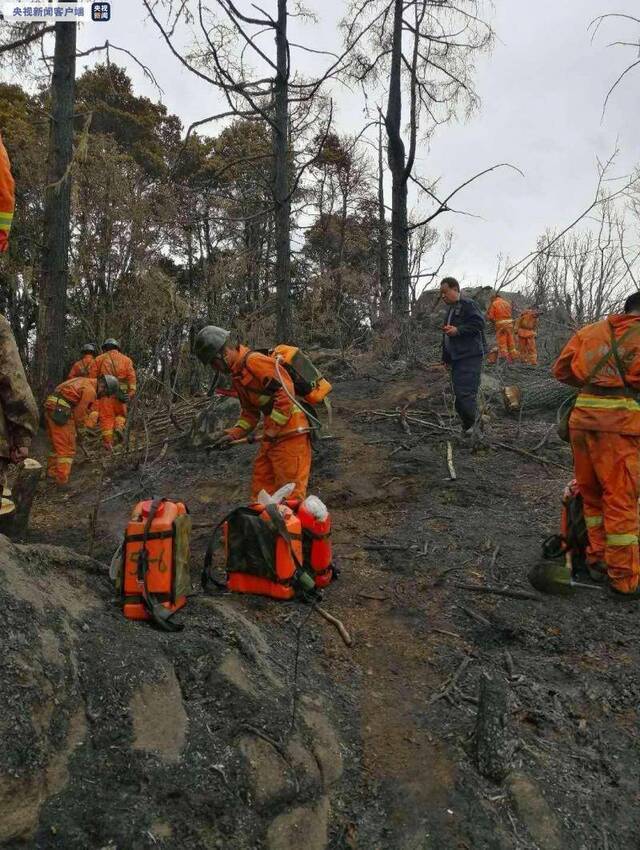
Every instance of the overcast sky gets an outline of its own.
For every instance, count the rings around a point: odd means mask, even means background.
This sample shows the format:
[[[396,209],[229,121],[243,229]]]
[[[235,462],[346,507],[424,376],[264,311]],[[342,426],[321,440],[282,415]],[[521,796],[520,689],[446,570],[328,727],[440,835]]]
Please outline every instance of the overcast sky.
[[[603,101],[612,82],[637,53],[633,49],[607,46],[614,40],[638,41],[639,27],[631,22],[606,22],[593,42],[587,26],[594,17],[609,12],[638,13],[638,0],[495,0],[492,21],[497,36],[494,51],[479,62],[476,79],[482,107],[469,121],[440,128],[430,147],[422,145],[419,151],[419,170],[424,177],[441,179],[441,190],[453,188],[471,175],[495,163],[508,161],[522,169],[524,178],[511,171],[493,172],[457,197],[458,206],[483,218],[441,216],[438,227],[453,229],[455,242],[445,271],[469,283],[493,281],[498,254],[518,259],[534,247],[537,236],[547,227],[567,225],[592,199],[596,182],[596,159],[607,159],[617,145],[620,149],[616,174],[628,173],[640,161],[638,93],[640,89],[640,67],[626,78],[612,98],[602,121]],[[79,38],[84,48],[102,42],[102,36],[132,51],[153,70],[164,92],[162,99],[170,111],[178,114],[186,125],[217,111],[222,104],[212,89],[179,66],[150,21],[145,24],[133,10],[142,6],[140,0],[113,0],[113,23],[85,27]],[[295,37],[309,44],[335,50],[340,41],[336,26],[346,4],[341,0],[307,0],[307,7],[322,11],[318,25],[306,25]],[[364,122],[361,96],[336,89],[337,127],[342,132],[358,131]],[[158,93],[124,54],[112,55],[128,67],[138,90],[156,99]],[[297,52],[298,60],[320,68],[325,60]],[[275,8],[275,0],[263,0],[266,9]]]

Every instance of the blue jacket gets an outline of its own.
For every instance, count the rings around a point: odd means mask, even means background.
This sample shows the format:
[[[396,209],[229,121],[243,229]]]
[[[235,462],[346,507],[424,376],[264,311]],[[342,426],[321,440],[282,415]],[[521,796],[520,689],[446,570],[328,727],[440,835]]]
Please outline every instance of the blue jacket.
[[[484,356],[487,347],[485,333],[485,319],[478,305],[471,299],[463,295],[458,302],[447,309],[444,323],[453,325],[459,330],[457,335],[449,337],[443,334],[443,349],[442,358],[444,363],[449,363],[470,357]]]

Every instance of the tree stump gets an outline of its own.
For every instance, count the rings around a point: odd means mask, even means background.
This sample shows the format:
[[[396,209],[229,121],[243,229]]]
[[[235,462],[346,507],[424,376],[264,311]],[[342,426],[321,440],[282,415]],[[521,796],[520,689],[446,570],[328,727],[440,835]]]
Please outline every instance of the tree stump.
[[[42,470],[41,464],[34,459],[28,458],[19,466],[17,476],[14,482],[11,496],[15,509],[10,529],[2,532],[13,538],[19,539],[26,536],[32,506],[38,484],[41,478]]]
[[[476,764],[480,773],[487,778],[497,782],[502,782],[510,770],[513,751],[513,742],[509,733],[508,722],[508,691],[504,680],[491,679],[488,675],[483,674],[480,685],[480,694],[476,721],[474,747]]]

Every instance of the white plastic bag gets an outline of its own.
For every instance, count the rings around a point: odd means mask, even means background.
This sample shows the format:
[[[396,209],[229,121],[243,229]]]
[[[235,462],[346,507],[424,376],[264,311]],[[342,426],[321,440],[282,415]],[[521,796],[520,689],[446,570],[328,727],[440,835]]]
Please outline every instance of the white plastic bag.
[[[272,495],[268,494],[266,490],[261,490],[257,498],[258,503],[264,506],[271,504],[279,504],[291,496],[295,489],[295,483],[288,483],[280,488]]]

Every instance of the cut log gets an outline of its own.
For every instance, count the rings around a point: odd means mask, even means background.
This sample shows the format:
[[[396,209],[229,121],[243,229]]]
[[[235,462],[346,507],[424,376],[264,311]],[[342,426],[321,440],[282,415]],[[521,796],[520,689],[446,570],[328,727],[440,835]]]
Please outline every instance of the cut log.
[[[476,765],[482,775],[495,782],[502,782],[510,770],[513,753],[513,743],[508,724],[508,691],[504,680],[493,679],[483,673],[480,684],[480,693],[475,731],[474,745]]]
[[[42,465],[33,458],[28,458],[19,465],[17,477],[14,482],[12,493],[12,499],[15,506],[15,514],[13,522],[13,529],[10,536],[20,539],[27,535],[30,514],[37,487],[42,475]]]

